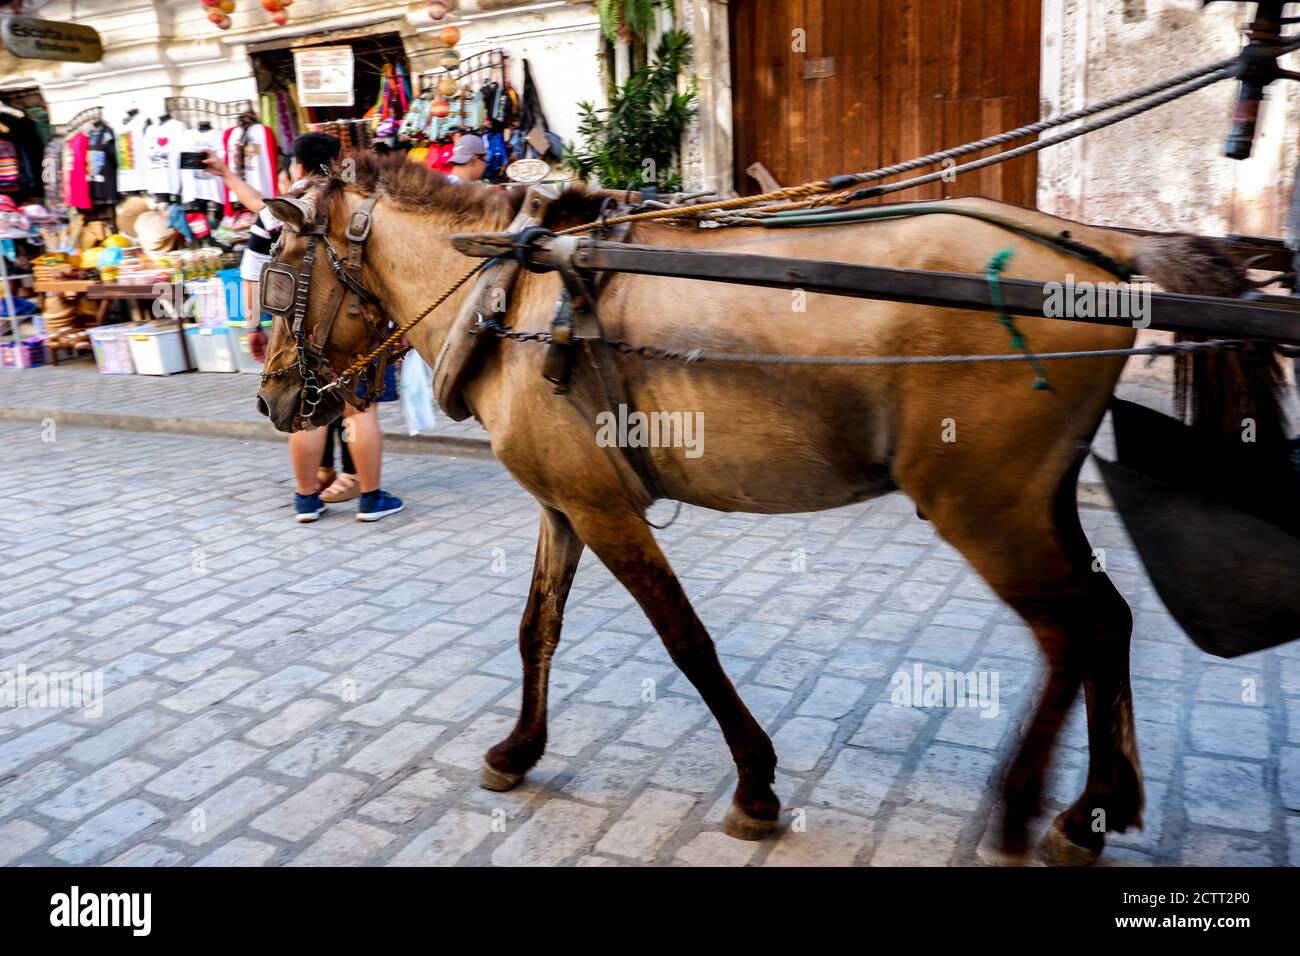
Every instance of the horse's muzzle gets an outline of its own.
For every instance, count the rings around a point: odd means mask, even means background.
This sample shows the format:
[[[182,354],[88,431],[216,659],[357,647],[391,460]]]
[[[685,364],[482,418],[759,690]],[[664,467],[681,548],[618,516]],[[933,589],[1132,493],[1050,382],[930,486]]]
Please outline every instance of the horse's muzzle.
[[[257,394],[257,410],[270,420],[277,430],[288,432],[296,431],[302,424],[298,421],[300,408],[300,388],[295,377],[293,382],[283,381],[265,382]]]

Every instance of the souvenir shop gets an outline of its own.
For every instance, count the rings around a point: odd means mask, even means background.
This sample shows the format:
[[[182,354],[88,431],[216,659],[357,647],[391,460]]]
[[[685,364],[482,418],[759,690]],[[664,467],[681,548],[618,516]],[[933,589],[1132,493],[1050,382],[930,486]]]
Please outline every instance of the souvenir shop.
[[[56,131],[36,125],[39,146],[19,155],[17,188],[0,192],[0,228],[5,239],[4,316],[15,316],[0,347],[0,362],[7,366],[30,367],[93,356],[101,373],[170,374],[183,371],[257,371],[241,335],[244,305],[236,269],[253,217],[202,164],[205,152],[212,152],[267,196],[275,193],[279,148],[250,99],[223,103],[191,97],[170,97],[156,116],[133,109],[112,117],[99,107],[84,110]],[[0,182],[3,186],[5,148],[0,145]],[[30,176],[28,155],[38,156]]]
[[[168,97],[161,112],[85,110],[57,129],[51,129],[38,102],[1,100],[0,118],[11,132],[0,135],[0,227],[6,252],[2,317],[14,316],[0,345],[0,363],[20,367],[92,359],[103,374],[169,374],[186,371],[257,372],[242,329],[249,304],[238,277],[238,263],[255,217],[201,163],[208,150],[265,196],[279,193],[278,172],[288,167],[290,144],[300,132],[319,131],[338,137],[345,158],[363,150],[403,153],[407,160],[447,173],[456,140],[471,133],[482,138],[485,182],[515,187],[549,178],[562,159],[563,143],[547,124],[529,62],[514,63],[503,49],[485,49],[462,59],[456,48],[460,30],[446,26],[423,69],[413,72],[399,33],[301,37],[248,46],[257,98],[222,102],[194,97]]]

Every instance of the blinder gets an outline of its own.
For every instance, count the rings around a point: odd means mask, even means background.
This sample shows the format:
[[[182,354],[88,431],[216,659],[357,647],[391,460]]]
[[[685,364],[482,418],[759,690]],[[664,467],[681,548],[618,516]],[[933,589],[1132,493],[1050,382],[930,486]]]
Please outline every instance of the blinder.
[[[288,315],[293,309],[300,274],[297,268],[271,259],[264,264],[259,282],[260,304],[261,310],[277,315]]]

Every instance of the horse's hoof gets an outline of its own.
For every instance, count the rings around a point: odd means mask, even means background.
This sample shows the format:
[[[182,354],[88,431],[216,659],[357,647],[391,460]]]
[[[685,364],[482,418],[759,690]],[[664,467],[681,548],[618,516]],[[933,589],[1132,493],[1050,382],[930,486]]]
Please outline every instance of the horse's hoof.
[[[509,773],[497,770],[484,761],[480,775],[480,788],[498,792],[510,791],[524,778],[524,773]]]
[[[1069,867],[1084,867],[1094,865],[1101,857],[1098,851],[1079,845],[1069,838],[1059,821],[1053,823],[1045,833],[1039,844],[1039,854],[1043,862],[1050,866]]]
[[[1024,851],[1008,849],[995,843],[983,842],[976,848],[976,859],[981,865],[1004,867],[1016,867],[1033,865],[1034,861]]]
[[[737,839],[749,841],[756,841],[767,837],[776,827],[777,820],[765,820],[754,817],[732,804],[729,808],[723,822],[723,829],[726,834]]]

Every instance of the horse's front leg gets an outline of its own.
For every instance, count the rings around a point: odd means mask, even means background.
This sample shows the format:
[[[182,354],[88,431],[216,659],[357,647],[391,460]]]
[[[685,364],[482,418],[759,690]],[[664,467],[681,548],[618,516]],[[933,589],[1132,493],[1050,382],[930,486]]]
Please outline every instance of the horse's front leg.
[[[560,637],[564,607],[584,547],[566,517],[558,511],[543,507],[531,587],[520,628],[520,649],[523,666],[522,706],[517,724],[509,736],[488,751],[479,783],[486,789],[500,791],[512,789],[541,757],[547,740],[547,695],[550,664]]]
[[[720,726],[737,768],[739,779],[731,807],[724,822],[724,830],[734,838],[758,840],[773,831],[781,806],[771,787],[775,775],[776,757],[771,741],[744,704],[719,662],[714,645],[644,520],[629,511],[618,514],[577,510],[569,512],[578,534],[638,602],[660,636],[672,660],[697,689]]]

